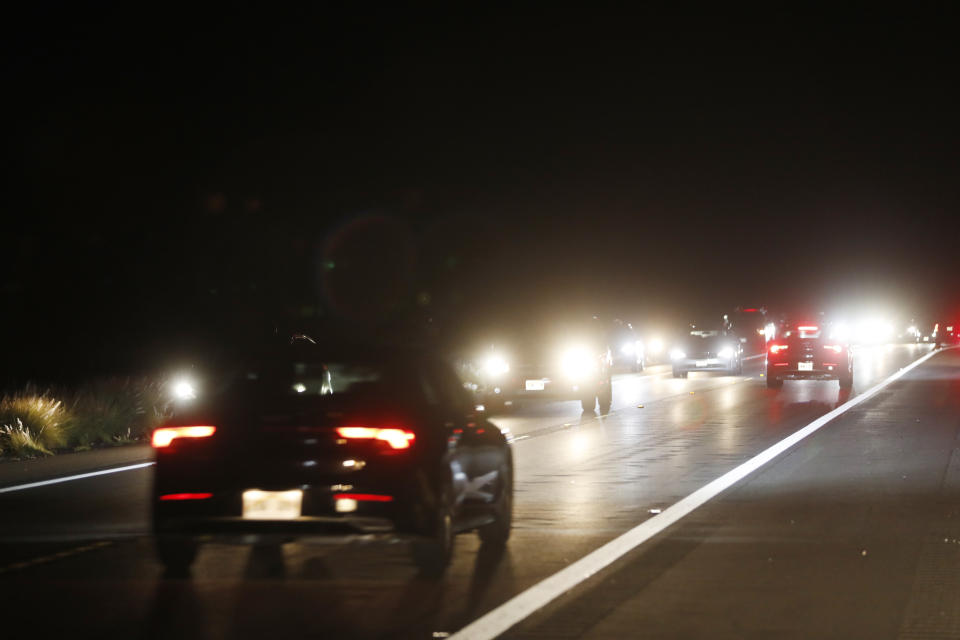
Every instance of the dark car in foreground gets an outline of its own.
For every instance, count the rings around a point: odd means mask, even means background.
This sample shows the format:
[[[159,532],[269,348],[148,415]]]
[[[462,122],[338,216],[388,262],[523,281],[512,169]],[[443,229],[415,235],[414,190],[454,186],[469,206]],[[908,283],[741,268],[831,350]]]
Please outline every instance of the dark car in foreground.
[[[736,336],[731,333],[723,323],[692,323],[688,331],[674,340],[670,353],[673,377],[685,379],[690,371],[717,371],[735,375],[742,374],[742,365],[743,349],[742,344]]]
[[[768,344],[766,359],[766,383],[769,388],[781,388],[785,379],[838,380],[841,388],[848,389],[853,386],[853,360],[849,344],[831,333],[831,326],[818,322],[783,323],[777,330],[776,335]]]
[[[449,562],[454,534],[476,530],[485,544],[505,545],[511,530],[513,466],[510,446],[498,428],[476,414],[469,395],[445,361],[417,350],[324,348],[307,339],[299,339],[195,380],[196,396],[179,408],[172,420],[152,434],[157,462],[153,492],[153,525],[159,558],[171,574],[187,573],[201,542],[212,539],[278,544],[291,539],[329,536],[411,542],[413,559],[425,575],[440,575]]]

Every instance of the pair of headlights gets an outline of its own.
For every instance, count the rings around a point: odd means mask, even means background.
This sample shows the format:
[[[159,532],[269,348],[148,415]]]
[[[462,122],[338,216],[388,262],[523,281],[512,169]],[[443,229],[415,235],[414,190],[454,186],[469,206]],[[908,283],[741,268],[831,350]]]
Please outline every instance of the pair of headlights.
[[[579,379],[595,373],[599,366],[599,356],[588,348],[581,346],[572,346],[561,352],[559,363],[561,372],[567,377],[573,379]],[[499,354],[490,354],[482,362],[482,371],[491,378],[501,377],[510,371],[510,364],[504,356]]]

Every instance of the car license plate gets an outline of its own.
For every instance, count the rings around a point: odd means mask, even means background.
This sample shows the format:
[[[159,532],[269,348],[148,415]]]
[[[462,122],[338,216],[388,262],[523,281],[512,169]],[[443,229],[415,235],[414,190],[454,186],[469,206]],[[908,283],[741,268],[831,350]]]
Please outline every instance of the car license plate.
[[[541,391],[545,389],[545,384],[543,380],[526,380],[525,385],[526,390],[531,391]]]
[[[813,371],[813,362],[799,362],[798,365],[798,371]]]
[[[301,517],[301,511],[303,494],[303,490],[276,491],[246,490],[242,497],[244,519],[259,520],[291,520]]]
[[[706,367],[710,364],[708,360],[697,360],[695,364],[696,364],[696,367]]]

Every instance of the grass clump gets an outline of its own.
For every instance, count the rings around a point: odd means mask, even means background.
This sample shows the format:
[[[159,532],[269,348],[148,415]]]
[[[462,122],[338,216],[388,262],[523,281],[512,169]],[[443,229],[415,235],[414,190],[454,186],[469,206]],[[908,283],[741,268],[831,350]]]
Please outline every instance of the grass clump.
[[[53,398],[47,393],[40,393],[28,387],[25,391],[0,398],[0,455],[16,457],[31,457],[39,455],[49,455],[56,449],[64,446],[67,442],[66,424],[70,421],[70,416],[62,401]]]
[[[161,385],[147,379],[127,379],[100,380],[85,386],[72,395],[68,405],[71,418],[68,424],[70,445],[75,448],[89,448],[97,445],[126,443],[140,440],[159,424],[166,412],[166,405]]]
[[[123,444],[143,440],[167,415],[169,404],[162,384],[147,378],[111,378],[93,381],[78,389],[40,392],[29,385],[24,391],[0,397],[0,457],[23,458],[47,455],[64,450],[81,451],[100,446]]]

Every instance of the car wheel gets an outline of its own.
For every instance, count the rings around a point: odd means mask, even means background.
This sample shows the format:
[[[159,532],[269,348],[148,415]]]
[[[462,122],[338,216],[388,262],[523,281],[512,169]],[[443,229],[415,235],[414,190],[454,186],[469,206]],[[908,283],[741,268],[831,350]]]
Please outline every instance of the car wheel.
[[[606,388],[597,398],[600,412],[604,414],[610,411],[612,404],[612,381],[607,383]]]
[[[581,404],[583,412],[593,412],[597,403],[597,395],[590,395],[592,396],[581,398]]]
[[[156,541],[156,550],[158,558],[165,569],[165,577],[172,578],[184,578],[189,577],[191,567],[196,557],[199,545],[194,541],[188,538],[178,537],[158,537]]]
[[[673,377],[676,378],[687,378],[688,376],[688,372],[674,367],[673,370]]]
[[[493,509],[494,521],[478,528],[478,534],[483,544],[493,546],[504,546],[509,539],[512,525],[513,493],[512,467],[508,462],[504,462],[499,469],[499,477],[503,479],[500,485],[499,497]]]
[[[780,389],[783,385],[783,380],[771,375],[768,370],[766,377],[766,387],[773,389]]]
[[[852,369],[839,378],[839,385],[841,389],[851,389],[853,385],[853,374]]]
[[[452,556],[453,542],[453,518],[451,504],[451,493],[449,485],[443,489],[438,497],[438,504],[435,509],[431,529],[423,539],[414,541],[411,550],[413,559],[422,576],[430,578],[438,578],[442,576],[450,562]]]

